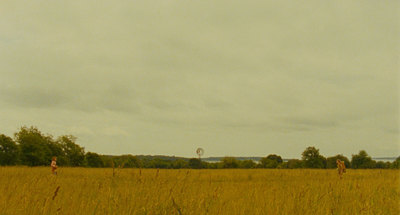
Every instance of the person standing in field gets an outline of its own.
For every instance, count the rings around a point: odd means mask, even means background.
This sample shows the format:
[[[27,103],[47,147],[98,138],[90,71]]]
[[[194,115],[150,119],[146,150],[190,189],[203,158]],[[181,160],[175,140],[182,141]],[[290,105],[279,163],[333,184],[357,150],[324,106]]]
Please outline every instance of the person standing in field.
[[[57,169],[58,167],[56,163],[57,157],[53,157],[52,160],[51,164],[52,174],[57,175]]]
[[[346,167],[344,161],[342,161],[338,159],[337,159],[336,163],[337,163],[338,174],[339,174],[341,180],[342,178],[343,173],[347,172],[346,171]]]

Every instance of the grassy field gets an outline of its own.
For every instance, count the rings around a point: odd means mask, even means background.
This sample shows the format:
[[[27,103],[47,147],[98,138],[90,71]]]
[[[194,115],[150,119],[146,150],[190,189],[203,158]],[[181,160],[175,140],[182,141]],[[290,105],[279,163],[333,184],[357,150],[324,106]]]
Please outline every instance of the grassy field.
[[[127,169],[117,170],[113,178],[113,169],[63,168],[59,169],[58,176],[50,175],[50,168],[2,167],[0,171],[0,215],[17,214],[86,214],[211,214],[225,214],[229,215],[242,214],[400,214],[400,172],[396,170],[348,170],[343,179],[339,180],[335,170],[267,170],[263,169],[247,170],[185,170]]]

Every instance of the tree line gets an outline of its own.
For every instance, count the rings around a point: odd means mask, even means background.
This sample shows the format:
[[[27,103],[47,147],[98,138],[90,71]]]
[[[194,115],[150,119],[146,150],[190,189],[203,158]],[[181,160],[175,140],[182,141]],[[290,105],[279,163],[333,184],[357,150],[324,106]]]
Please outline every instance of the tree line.
[[[13,138],[0,133],[0,166],[22,165],[29,166],[48,166],[53,156],[57,156],[57,162],[59,166],[83,167],[109,167],[132,168],[167,168],[171,169],[190,168],[197,169],[206,168],[211,169],[234,168],[274,168],[285,169],[308,168],[331,169],[336,167],[336,159],[343,160],[347,168],[362,169],[400,169],[400,155],[395,161],[391,162],[375,161],[368,155],[366,151],[362,150],[357,154],[352,155],[351,159],[339,154],[331,157],[325,157],[319,153],[319,149],[312,147],[307,147],[303,153],[301,159],[291,159],[285,162],[280,155],[271,154],[263,158],[258,162],[251,160],[239,160],[233,157],[226,157],[218,162],[206,162],[196,158],[187,159],[183,158],[169,159],[141,157],[130,155],[111,156],[98,154],[93,152],[85,152],[84,148],[75,143],[77,138],[71,135],[63,135],[56,138],[48,134],[44,134],[37,128],[32,126],[30,127],[22,126],[19,131],[14,134]]]

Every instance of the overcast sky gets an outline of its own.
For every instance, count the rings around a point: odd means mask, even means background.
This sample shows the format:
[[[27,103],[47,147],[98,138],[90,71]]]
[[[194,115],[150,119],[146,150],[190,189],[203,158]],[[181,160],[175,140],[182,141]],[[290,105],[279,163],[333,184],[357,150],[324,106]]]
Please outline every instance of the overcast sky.
[[[158,154],[194,157],[197,146],[205,149],[205,156],[264,156],[275,153],[287,158],[300,158],[306,146],[316,146],[324,156],[342,154],[349,156],[363,149],[373,156],[398,156],[400,152],[399,117],[399,101],[400,1],[245,1],[225,0],[179,1],[166,0],[126,1],[27,1],[1,0],[0,5],[0,133],[11,136],[22,126],[37,126],[42,132],[55,135],[72,134],[86,150],[104,154]]]

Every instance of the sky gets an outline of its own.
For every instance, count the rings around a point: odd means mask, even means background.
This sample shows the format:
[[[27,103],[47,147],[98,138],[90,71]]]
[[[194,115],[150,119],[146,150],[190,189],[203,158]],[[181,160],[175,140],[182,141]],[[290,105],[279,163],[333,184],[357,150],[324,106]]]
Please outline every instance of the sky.
[[[197,148],[202,147],[205,151],[204,156],[263,156],[277,154],[285,158],[299,158],[307,146],[316,146],[325,157],[340,154],[350,156],[364,150],[373,157],[400,156],[399,110],[400,54],[400,1],[255,1],[219,0],[185,1],[181,0],[105,1],[1,0],[0,5],[0,133],[12,136],[22,126],[37,126],[42,132],[55,136],[70,134],[77,137],[77,143],[89,151],[105,154],[128,154],[169,155],[193,157]]]

